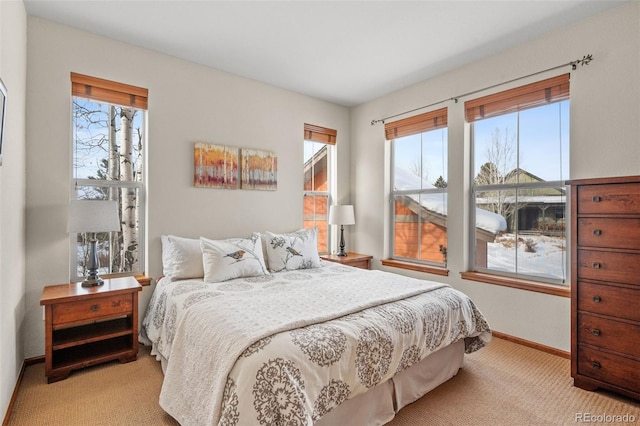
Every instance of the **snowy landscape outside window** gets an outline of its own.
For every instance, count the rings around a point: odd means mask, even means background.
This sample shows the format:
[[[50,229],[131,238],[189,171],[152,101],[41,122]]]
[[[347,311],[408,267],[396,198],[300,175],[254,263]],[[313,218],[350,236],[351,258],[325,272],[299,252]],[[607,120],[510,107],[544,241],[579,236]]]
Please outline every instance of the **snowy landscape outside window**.
[[[476,235],[470,239],[474,270],[553,284],[565,284],[567,280],[566,261],[567,234],[566,219],[566,188],[563,182],[569,178],[569,76],[562,76],[494,95],[494,99],[481,99],[476,103],[481,106],[466,105],[467,121],[471,121],[472,161],[472,180],[471,202]],[[487,214],[500,215],[505,221],[505,229],[481,236]]]
[[[427,264],[446,268],[447,258],[447,150],[448,145],[447,108],[437,110],[385,125],[386,138],[391,141],[392,151],[391,230],[391,251],[393,259]]]
[[[139,88],[72,73],[72,174],[71,199],[106,200],[118,200],[121,225],[121,232],[97,233],[97,247],[101,274],[143,275],[144,231],[144,151],[146,144],[146,89]],[[71,241],[71,276],[72,281],[81,280],[85,273],[87,257],[87,234],[71,234]]]

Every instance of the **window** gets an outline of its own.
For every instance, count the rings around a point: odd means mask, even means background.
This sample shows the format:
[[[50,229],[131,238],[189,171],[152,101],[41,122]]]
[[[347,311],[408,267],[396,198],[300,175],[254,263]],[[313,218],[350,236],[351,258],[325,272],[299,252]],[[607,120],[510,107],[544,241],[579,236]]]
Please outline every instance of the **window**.
[[[304,128],[304,152],[303,165],[304,173],[303,202],[303,224],[304,228],[318,227],[318,253],[328,253],[330,246],[330,237],[328,231],[328,214],[331,201],[330,184],[333,148],[336,142],[337,131],[305,123]]]
[[[471,123],[472,167],[473,176],[471,197],[475,238],[471,238],[471,254],[477,271],[554,284],[566,283],[566,224],[565,220],[566,192],[564,181],[569,177],[569,73],[557,77],[465,102],[466,120]]]
[[[137,275],[143,273],[144,234],[144,151],[146,144],[146,124],[147,90],[142,88],[72,73],[72,172],[71,199],[108,200],[118,201],[122,232],[97,233],[97,247],[101,274],[116,274]],[[71,257],[71,280],[78,281],[84,276],[87,257],[86,234],[74,234],[70,236],[71,252],[77,254]]]
[[[447,122],[447,108],[441,109],[394,122],[385,124],[386,139],[391,141],[392,146],[391,219],[391,251],[393,259],[424,263],[436,266],[446,266],[447,256],[447,154],[448,139]]]

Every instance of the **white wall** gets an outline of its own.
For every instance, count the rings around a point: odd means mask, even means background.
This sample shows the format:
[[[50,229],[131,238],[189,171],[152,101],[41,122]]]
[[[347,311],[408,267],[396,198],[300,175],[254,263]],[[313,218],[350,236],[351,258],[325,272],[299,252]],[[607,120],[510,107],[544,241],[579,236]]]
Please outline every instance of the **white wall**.
[[[27,173],[26,322],[24,332],[26,356],[42,355],[44,351],[43,321],[39,300],[43,286],[68,282],[69,252],[66,227],[70,182],[70,107],[70,71],[149,88],[148,139],[148,237],[147,274],[154,278],[161,276],[161,252],[160,235],[169,233],[182,236],[220,238],[248,235],[251,231],[290,231],[302,226],[303,150],[303,126],[305,122],[338,130],[338,173],[340,181],[349,182],[349,111],[345,108],[181,60],[83,32],[30,16],[28,20]],[[217,190],[193,187],[193,143],[197,141],[274,151],[278,156],[278,191]],[[337,199],[349,201],[348,186],[338,187]],[[151,289],[145,287],[141,299],[141,316],[150,296]]]
[[[594,55],[592,64],[571,73],[571,145],[570,178],[633,175],[640,174],[640,9],[640,3],[633,2],[548,35],[542,38],[356,107],[351,112],[352,174],[351,188],[356,209],[356,225],[351,237],[357,251],[374,255],[376,259],[384,258],[388,251],[384,238],[388,227],[388,205],[383,190],[388,191],[385,173],[387,149],[382,123],[371,127],[371,120],[386,117],[579,59],[588,54]],[[467,243],[469,200],[469,144],[465,135],[462,111],[464,99],[457,103],[449,102],[442,105],[450,107],[449,136],[449,200],[448,231],[449,276],[445,278],[415,273],[410,275],[447,282],[470,295],[486,315],[495,330],[566,351],[570,351],[570,299],[526,291],[462,280],[459,274],[469,268]]]
[[[0,76],[8,90],[7,107],[3,147],[3,164],[0,169],[0,415],[4,415],[9,404],[24,357],[23,344],[23,323],[25,312],[25,264],[24,241],[25,223],[24,219],[25,197],[25,107],[27,50],[27,19],[23,2],[2,2],[0,4]]]

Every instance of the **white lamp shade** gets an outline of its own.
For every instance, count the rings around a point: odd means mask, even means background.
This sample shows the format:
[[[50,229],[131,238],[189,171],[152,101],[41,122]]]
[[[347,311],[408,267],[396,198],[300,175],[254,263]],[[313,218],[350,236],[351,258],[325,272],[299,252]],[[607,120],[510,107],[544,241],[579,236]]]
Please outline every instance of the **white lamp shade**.
[[[334,225],[351,225],[355,224],[354,209],[352,205],[333,205],[330,207],[329,220],[329,224]]]
[[[118,201],[90,200],[71,200],[70,205],[68,227],[67,232],[73,233],[121,231],[121,226],[118,211]]]

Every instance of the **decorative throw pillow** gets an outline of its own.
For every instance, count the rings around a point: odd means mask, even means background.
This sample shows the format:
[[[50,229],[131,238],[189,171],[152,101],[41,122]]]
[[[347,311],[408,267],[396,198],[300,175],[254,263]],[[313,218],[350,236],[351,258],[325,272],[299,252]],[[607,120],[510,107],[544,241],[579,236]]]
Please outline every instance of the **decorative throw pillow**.
[[[267,240],[266,244],[269,269],[272,273],[284,270],[306,269],[320,267],[321,263],[317,248],[317,239],[318,231],[316,227],[311,229],[302,229],[293,233],[283,234],[274,234],[270,232],[266,232]]]
[[[163,275],[167,277],[171,280],[197,278],[202,278],[204,274],[202,255],[199,239],[186,238],[169,235],[161,235],[162,251]]]
[[[212,283],[224,281],[235,278],[258,276],[268,274],[268,271],[265,265],[261,239],[259,233],[254,233],[250,238],[246,239],[238,238],[223,240],[212,240],[201,237],[200,244],[204,269],[204,281]]]

